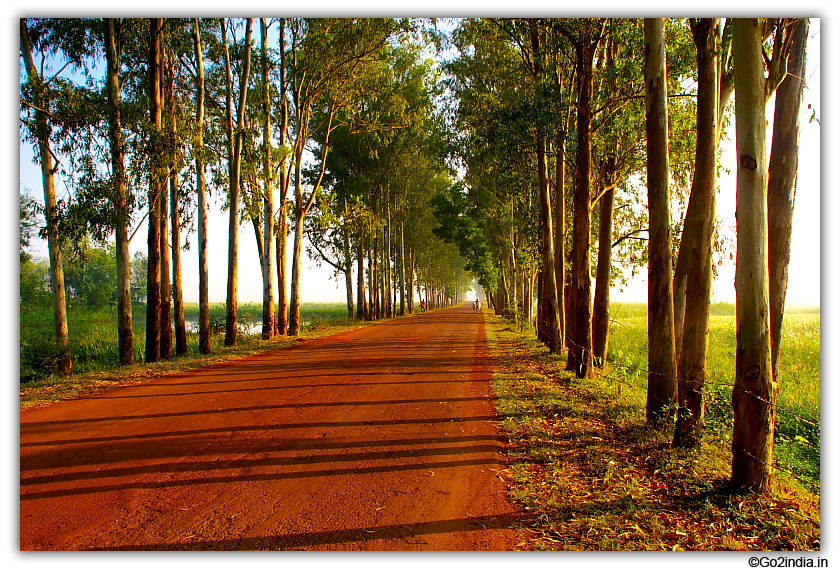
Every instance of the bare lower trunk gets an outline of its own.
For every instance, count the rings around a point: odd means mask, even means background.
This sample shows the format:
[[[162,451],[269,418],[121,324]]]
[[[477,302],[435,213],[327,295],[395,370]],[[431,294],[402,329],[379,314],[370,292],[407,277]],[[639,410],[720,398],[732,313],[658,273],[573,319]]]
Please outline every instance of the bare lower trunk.
[[[183,299],[180,236],[179,187],[177,174],[173,173],[170,184],[170,209],[172,244],[172,266],[173,276],[172,283],[173,305],[173,315],[175,338],[175,354],[180,355],[187,354],[187,347],[186,326]]]
[[[401,223],[399,237],[400,235],[399,254],[399,276],[400,298],[400,315],[406,315],[406,304],[405,263],[404,229],[404,224]]]
[[[671,405],[676,399],[676,371],[672,281],[668,140],[667,81],[664,36],[664,21],[660,18],[645,18],[645,47],[646,114],[649,226],[648,301],[648,364],[647,421],[652,424],[662,424],[672,415]]]
[[[160,324],[161,332],[161,357],[165,359],[171,359],[173,355],[173,337],[172,314],[171,281],[170,265],[171,257],[168,235],[168,223],[169,213],[168,194],[165,180],[162,186],[160,200],[160,241],[161,263],[161,320]]]
[[[757,491],[768,489],[772,473],[776,402],[771,363],[768,278],[767,179],[765,141],[766,124],[765,119],[766,89],[762,51],[761,20],[736,18],[733,25],[733,52],[735,77],[736,141],[738,159],[737,176],[736,347],[736,373],[733,394],[734,421],[732,445],[732,483]]]
[[[290,336],[299,336],[301,327],[300,312],[300,287],[301,257],[303,237],[303,216],[296,213],[295,228],[295,232],[293,246],[293,253],[291,283],[291,295],[288,334]]]
[[[284,335],[287,333],[288,323],[288,307],[286,289],[286,247],[288,230],[286,212],[286,206],[284,202],[280,208],[277,226],[275,231],[277,264],[277,291],[278,295],[277,306],[277,335]]]
[[[365,279],[364,264],[364,255],[365,251],[364,238],[364,230],[360,229],[358,233],[357,242],[357,297],[356,318],[359,320],[367,320],[367,309]]]
[[[610,323],[610,283],[611,263],[614,190],[610,189],[603,194],[600,200],[600,209],[598,257],[593,315],[593,350],[594,364],[602,368],[607,358]]]
[[[353,262],[349,227],[345,227],[344,232],[345,270],[345,277],[346,295],[348,319],[352,319],[354,315],[353,282],[352,268]]]

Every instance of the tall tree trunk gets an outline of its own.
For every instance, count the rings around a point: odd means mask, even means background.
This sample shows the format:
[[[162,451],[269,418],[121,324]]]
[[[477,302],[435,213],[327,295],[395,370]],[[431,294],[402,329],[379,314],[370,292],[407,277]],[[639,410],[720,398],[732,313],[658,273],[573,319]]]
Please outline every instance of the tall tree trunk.
[[[180,221],[180,208],[179,171],[177,154],[173,150],[172,161],[173,165],[170,180],[170,216],[172,251],[172,289],[173,315],[175,339],[175,353],[180,356],[187,353],[186,325],[184,312],[181,257]],[[172,141],[176,140],[177,128],[178,103],[174,91],[174,68],[170,61],[170,78],[171,116],[171,131]]]
[[[560,320],[558,312],[558,296],[556,284],[552,205],[550,195],[547,166],[545,137],[542,128],[538,126],[536,132],[536,142],[538,177],[538,186],[540,205],[540,220],[542,239],[542,260],[539,303],[544,306],[543,313],[544,340],[552,354],[562,351],[562,336],[560,330]],[[542,106],[542,84],[543,78],[541,42],[535,19],[530,19],[530,36],[533,56],[533,80],[537,94],[538,105]],[[528,315],[530,320],[531,302],[529,296],[528,305]]]
[[[364,239],[364,229],[360,228],[357,239],[357,297],[356,318],[361,321],[367,320],[367,310],[364,263],[365,246]]]
[[[649,224],[648,303],[648,384],[646,413],[649,424],[661,424],[671,416],[671,405],[676,399],[676,372],[672,280],[668,139],[667,76],[665,56],[664,20],[660,18],[646,18],[644,24],[645,40],[646,121]]]
[[[555,142],[555,168],[554,233],[555,245],[554,249],[555,261],[555,283],[558,306],[558,327],[560,336],[558,350],[562,349],[566,335],[566,305],[564,292],[565,278],[565,172],[565,133],[560,133]]]
[[[301,327],[300,306],[300,287],[301,257],[303,250],[303,232],[305,219],[312,206],[320,188],[326,168],[329,146],[329,137],[332,127],[333,111],[330,110],[327,118],[326,125],[324,129],[325,135],[322,145],[322,154],[320,158],[320,166],[317,178],[311,186],[311,194],[304,200],[301,173],[305,141],[301,139],[301,129],[299,128],[296,154],[295,159],[295,241],[293,251],[290,313],[288,335],[293,336],[298,336]],[[309,113],[308,109],[304,114],[308,119]],[[299,111],[298,118],[302,117]]]
[[[127,200],[120,104],[120,85],[119,81],[120,55],[116,48],[115,27],[116,21],[108,17],[105,21],[105,45],[107,72],[107,89],[109,108],[109,138],[114,186],[114,205],[116,213],[115,235],[116,239],[118,306],[118,339],[120,364],[124,366],[134,363],[132,312],[130,288],[130,257],[128,237],[129,215],[127,208]]]
[[[773,134],[768,177],[769,265],[770,271],[769,291],[771,311],[770,317],[771,329],[771,361],[777,392],[780,385],[779,367],[782,332],[790,256],[790,243],[795,196],[797,181],[801,108],[805,83],[806,47],[809,23],[806,18],[798,23],[793,36],[793,42],[788,67],[789,73],[776,91]]]
[[[166,163],[166,173],[162,180],[160,200],[160,236],[161,272],[161,357],[165,359],[171,359],[173,355],[172,297],[171,290],[171,256],[169,240],[169,180],[173,174],[172,167],[172,152],[167,148]],[[161,101],[161,112],[167,114],[166,123],[171,123],[171,105],[167,106],[166,100],[171,98],[173,84],[168,62],[169,57],[164,46],[160,55],[164,62],[165,76],[163,94]],[[171,128],[167,124],[167,129],[171,132]],[[163,34],[161,39],[163,43]]]
[[[593,84],[592,64],[595,50],[590,24],[585,24],[584,32],[576,48],[578,88],[577,136],[578,140],[575,188],[573,203],[573,233],[571,301],[572,305],[571,318],[572,322],[569,333],[571,345],[568,360],[568,368],[575,371],[577,377],[583,378],[591,376],[592,361],[591,300],[590,252],[591,244],[591,215],[590,210],[591,188],[591,132]]]
[[[353,282],[352,265],[353,267],[352,251],[349,226],[345,225],[343,232],[343,239],[345,258],[345,279],[346,295],[348,319],[353,319],[354,313]]]
[[[277,290],[278,294],[277,307],[277,335],[286,335],[288,327],[288,299],[286,291],[286,247],[288,230],[287,211],[287,206],[285,202],[282,202],[279,209],[277,224],[275,229],[277,265]]]
[[[717,19],[701,19],[691,25],[697,52],[698,85],[697,102],[697,142],[693,185],[689,201],[677,265],[686,264],[683,292],[678,291],[675,283],[675,295],[676,343],[682,343],[678,355],[678,409],[674,440],[676,447],[693,447],[699,444],[703,417],[703,390],[706,377],[706,368],[713,259],[712,252],[715,212],[717,153],[716,121],[719,92]],[[680,310],[684,317],[677,312],[679,304],[684,308]]]
[[[72,374],[72,357],[70,352],[62,256],[55,231],[56,199],[52,158],[49,140],[50,131],[45,110],[48,106],[42,80],[35,67],[25,19],[21,18],[20,23],[20,36],[21,50],[29,82],[33,84],[35,96],[36,135],[38,142],[40,163],[45,200],[45,216],[48,238],[48,247],[50,262],[50,283],[52,298],[55,335],[60,351],[60,356],[55,368],[59,374],[68,375]]]
[[[386,190],[386,197],[385,201],[386,207],[386,223],[383,229],[383,260],[384,270],[383,274],[384,278],[384,288],[383,295],[385,302],[385,310],[386,318],[392,318],[393,314],[392,297],[391,293],[392,289],[391,244],[391,223],[390,200],[390,192]]]
[[[600,199],[598,251],[598,255],[593,315],[593,357],[595,366],[603,367],[606,362],[609,338],[610,318],[610,284],[614,196],[614,189],[610,188],[603,193]],[[607,158],[608,164],[605,169],[608,174],[602,178],[603,183],[610,185],[615,162],[615,154]]]
[[[767,167],[765,144],[766,124],[765,120],[766,86],[762,53],[761,19],[737,18],[733,25],[733,49],[735,84],[736,144],[738,158],[736,199],[737,203],[736,318],[736,373],[733,394],[734,419],[732,449],[732,483],[756,491],[765,490],[769,484],[772,472],[776,401],[771,362],[768,276]]]
[[[210,351],[209,292],[209,280],[207,250],[207,234],[208,228],[207,203],[205,186],[203,149],[204,121],[204,75],[203,56],[200,35],[199,19],[195,18],[194,23],[194,41],[197,73],[196,92],[196,112],[197,134],[196,146],[197,150],[195,162],[196,174],[196,188],[198,196],[198,242],[199,264],[199,352],[207,355]]]
[[[243,132],[244,128],[245,110],[250,70],[251,37],[253,18],[246,18],[243,65],[239,84],[240,90],[237,111],[237,121],[232,141],[232,159],[230,169],[229,200],[230,204],[228,265],[226,311],[226,323],[225,344],[229,346],[237,344],[237,310],[238,246],[240,171]],[[229,67],[229,57],[227,57],[227,43],[225,39],[226,62]],[[229,93],[232,87],[228,71]]]
[[[367,280],[369,293],[368,314],[368,321],[376,319],[376,312],[375,307],[376,303],[375,292],[375,256],[372,249],[369,244],[367,248],[368,266],[368,275]]]
[[[290,311],[288,331],[288,336],[299,336],[301,327],[300,308],[300,294],[301,255],[303,236],[303,215],[296,212],[295,232],[293,246],[292,274],[291,279],[291,296]]]
[[[151,159],[149,196],[148,235],[147,239],[148,253],[148,263],[145,362],[156,362],[160,360],[161,352],[161,272],[160,231],[160,207],[163,179],[159,163],[161,151],[154,139],[150,146]],[[161,83],[160,72],[161,60],[160,47],[161,41],[160,37],[162,22],[160,18],[150,18],[149,22],[150,26],[150,41],[148,71],[148,85],[150,108],[150,119],[152,130],[159,134],[162,126],[161,99]]]
[[[404,223],[400,223],[400,227],[399,236],[400,240],[399,247],[399,276],[400,298],[400,315],[404,316],[406,313],[406,294],[405,263],[404,227]]]
[[[177,168],[172,174],[170,181],[170,209],[172,244],[172,274],[173,314],[175,337],[175,353],[180,356],[187,353],[186,325],[184,312],[182,278],[179,197],[179,184]],[[173,132],[176,128],[175,116],[173,112]]]
[[[272,240],[274,232],[274,208],[271,163],[271,109],[268,54],[268,26],[265,18],[260,18],[262,79],[263,135],[264,221],[264,232],[263,297],[262,339],[271,339],[276,331],[272,255]]]

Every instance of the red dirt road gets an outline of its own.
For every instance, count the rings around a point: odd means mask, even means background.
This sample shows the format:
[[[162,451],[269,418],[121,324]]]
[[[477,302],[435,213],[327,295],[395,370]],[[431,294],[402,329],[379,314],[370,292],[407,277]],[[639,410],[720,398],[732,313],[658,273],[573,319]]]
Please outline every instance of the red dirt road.
[[[517,533],[509,527],[518,515],[497,475],[503,445],[494,423],[496,419],[490,397],[490,367],[485,350],[482,319],[466,305],[368,327],[200,371],[155,380],[20,413],[20,550],[152,549],[223,550],[299,549],[336,550],[508,550],[516,545]]]

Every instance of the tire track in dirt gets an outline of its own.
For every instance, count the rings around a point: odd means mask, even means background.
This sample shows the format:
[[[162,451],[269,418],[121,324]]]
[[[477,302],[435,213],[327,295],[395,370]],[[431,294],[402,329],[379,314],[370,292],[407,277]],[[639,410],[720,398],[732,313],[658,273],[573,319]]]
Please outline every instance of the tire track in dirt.
[[[99,393],[91,397],[20,412],[20,550],[148,549],[489,550],[508,550],[516,544],[517,533],[509,527],[520,514],[508,501],[500,478],[502,444],[490,396],[490,366],[484,345],[483,321],[465,305],[363,328],[224,365]]]

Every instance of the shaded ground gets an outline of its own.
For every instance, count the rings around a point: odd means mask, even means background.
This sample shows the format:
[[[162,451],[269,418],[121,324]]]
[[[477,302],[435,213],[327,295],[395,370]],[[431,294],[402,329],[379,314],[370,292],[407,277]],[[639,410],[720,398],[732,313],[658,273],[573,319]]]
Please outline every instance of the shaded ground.
[[[496,418],[490,398],[490,366],[485,349],[482,319],[466,305],[357,330],[202,371],[169,377],[20,413],[20,550],[146,549],[505,550],[515,546],[517,532],[508,528],[519,514],[507,500],[499,474],[503,444],[494,424]]]

